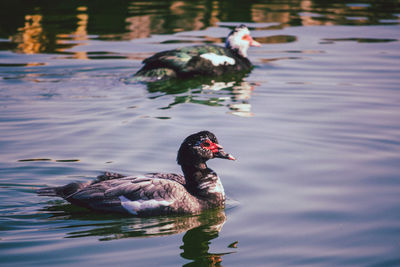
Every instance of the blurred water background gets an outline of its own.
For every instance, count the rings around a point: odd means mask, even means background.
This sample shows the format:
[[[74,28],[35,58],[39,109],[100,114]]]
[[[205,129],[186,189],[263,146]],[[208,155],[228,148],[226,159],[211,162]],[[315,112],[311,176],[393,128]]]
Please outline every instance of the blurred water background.
[[[73,1],[15,0],[1,2],[0,16],[0,261],[2,266],[69,266],[73,265],[170,266],[400,266],[400,1],[392,0],[329,1],[315,0],[276,1],[272,0],[222,1]],[[137,174],[156,171],[181,172],[175,161],[177,148],[187,135],[205,129],[215,132],[226,151],[238,158],[236,162],[213,160],[209,165],[220,175],[229,199],[226,211],[212,211],[196,216],[141,218],[91,213],[58,199],[37,196],[34,191],[40,187],[62,185],[75,180],[86,181],[107,170],[128,174]],[[249,57],[256,67],[249,75],[231,80],[214,80],[153,84],[133,84],[125,81],[140,68],[142,60],[156,52],[188,45],[215,43],[222,45],[231,28],[241,23],[247,24],[256,40],[262,43],[262,48],[250,48]]]

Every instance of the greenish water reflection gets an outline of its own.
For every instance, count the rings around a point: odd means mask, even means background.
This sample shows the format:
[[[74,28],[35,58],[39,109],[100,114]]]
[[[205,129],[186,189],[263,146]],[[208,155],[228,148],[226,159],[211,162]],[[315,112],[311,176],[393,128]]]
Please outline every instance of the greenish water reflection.
[[[239,73],[241,74],[207,78],[209,77],[200,77],[193,79],[189,79],[181,80],[175,79],[144,83],[148,90],[150,99],[156,99],[168,95],[175,95],[172,102],[163,107],[158,107],[161,109],[169,109],[178,104],[191,103],[200,104],[210,106],[227,106],[232,114],[245,117],[252,115],[249,100],[256,85],[248,82],[245,79],[247,75],[246,73]],[[124,81],[128,84],[131,82],[129,78]],[[131,85],[137,86],[134,81]]]
[[[51,201],[49,206],[41,211],[48,216],[45,220],[50,222],[56,220],[67,220],[72,221],[70,225],[59,227],[66,232],[66,238],[98,237],[100,241],[109,241],[117,239],[149,237],[161,236],[177,234],[185,232],[182,238],[182,244],[179,249],[182,249],[181,257],[192,261],[183,266],[213,266],[220,264],[224,255],[233,253],[235,246],[227,244],[226,246],[232,252],[210,253],[209,251],[210,245],[213,239],[217,238],[227,218],[223,209],[213,210],[204,212],[198,215],[180,216],[166,216],[145,218],[89,212],[85,209],[59,201]],[[236,245],[237,241],[232,243]]]
[[[398,24],[399,2],[395,0],[377,1],[369,0],[358,4],[345,1],[300,0],[287,2],[283,1],[261,1],[251,0],[247,1],[231,0],[214,1],[210,0],[196,1],[125,1],[121,0],[110,2],[105,0],[93,1],[54,1],[44,0],[38,1],[20,0],[18,1],[3,1],[0,13],[0,35],[3,39],[0,43],[0,50],[10,50],[21,53],[67,53],[73,46],[84,45],[87,40],[129,40],[148,37],[153,34],[169,34],[186,31],[200,30],[226,22],[248,22],[261,23],[256,28],[263,29],[276,29],[292,26],[340,25],[383,25]],[[94,57],[84,52],[74,52],[73,57],[81,59],[89,59]],[[279,42],[281,38],[269,38],[268,42]],[[210,37],[206,42],[216,43],[215,38]],[[286,41],[293,41],[292,37]]]

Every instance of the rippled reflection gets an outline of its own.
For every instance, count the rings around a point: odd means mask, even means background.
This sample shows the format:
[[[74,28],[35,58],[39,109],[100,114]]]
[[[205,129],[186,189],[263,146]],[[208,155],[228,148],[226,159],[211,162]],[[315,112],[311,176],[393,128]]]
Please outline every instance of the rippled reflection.
[[[149,93],[149,99],[156,99],[168,95],[175,96],[170,99],[174,100],[166,106],[158,107],[161,109],[169,109],[179,104],[190,103],[212,106],[224,106],[228,107],[230,113],[234,115],[245,117],[253,116],[251,109],[250,99],[255,86],[255,84],[250,83],[245,80],[245,74],[239,74],[241,75],[207,78],[202,77],[184,80],[173,79],[164,81],[149,82],[145,84]],[[130,79],[123,80],[129,85],[130,83]],[[132,85],[136,86],[134,81]]]
[[[60,202],[52,202],[55,204],[42,211],[50,215],[47,220],[63,220],[67,219],[80,222],[78,223],[60,227],[68,230],[66,238],[78,238],[94,236],[99,238],[100,241],[108,241],[117,239],[160,236],[171,235],[186,232],[182,239],[182,245],[179,247],[183,250],[180,257],[192,261],[184,266],[217,266],[222,260],[222,256],[234,252],[231,249],[236,247],[237,241],[226,245],[230,252],[210,253],[209,251],[211,240],[217,238],[226,220],[225,212],[223,209],[207,211],[200,214],[192,216],[156,217],[147,218],[133,217],[122,217],[117,215],[89,213],[84,209],[68,204],[56,204]]]
[[[148,37],[152,34],[172,33],[177,32],[203,29],[229,21],[245,21],[259,23],[274,23],[265,28],[272,29],[283,28],[287,26],[338,25],[376,25],[399,24],[398,12],[399,6],[398,1],[363,1],[363,3],[352,3],[316,0],[299,0],[288,3],[280,1],[192,1],[155,1],[147,2],[125,1],[110,2],[103,0],[102,1],[90,2],[83,5],[74,1],[67,1],[62,4],[52,1],[33,2],[29,1],[6,1],[2,7],[13,16],[0,16],[0,25],[11,25],[0,37],[9,38],[11,43],[3,43],[0,48],[11,48],[22,53],[63,53],[71,47],[84,44],[87,39],[116,40],[129,40]],[[74,51],[74,58],[84,59],[88,58],[84,51]],[[390,9],[394,13],[387,13]],[[21,3],[25,8],[20,8]]]
[[[226,220],[226,218],[224,210],[215,210],[203,212],[199,215],[187,216],[176,216],[144,217],[123,216],[118,214],[106,214],[89,212],[85,209],[69,204],[59,204],[60,201],[49,202],[50,205],[42,211],[50,215],[49,219],[53,220],[68,219],[85,222],[92,221],[90,229],[72,231],[67,234],[67,238],[74,238],[88,236],[100,236],[100,239],[104,241],[108,240],[135,237],[156,236],[176,234],[190,230],[201,226],[211,231],[215,231],[219,232]],[[68,226],[72,229],[75,228],[79,229],[83,226],[81,224]],[[105,224],[104,220],[108,220]]]

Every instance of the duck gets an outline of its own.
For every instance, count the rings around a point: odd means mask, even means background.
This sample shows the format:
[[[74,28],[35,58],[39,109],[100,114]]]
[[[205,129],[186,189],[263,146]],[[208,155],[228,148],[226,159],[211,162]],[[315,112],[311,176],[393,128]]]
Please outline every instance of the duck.
[[[86,182],[73,182],[63,186],[42,188],[36,191],[39,196],[60,197],[75,205],[99,212],[121,213],[139,216],[176,215],[181,214],[198,214],[205,210],[220,208],[224,208],[226,196],[221,181],[216,172],[209,168],[206,163],[210,159],[217,158],[235,160],[233,156],[225,152],[214,134],[205,130],[191,135],[184,139],[177,153],[177,162],[181,167],[183,174],[167,173],[149,173],[137,176],[126,176],[118,173],[106,172],[98,176],[95,180]]]
[[[248,72],[254,67],[247,56],[247,52],[250,46],[258,47],[262,45],[252,38],[249,29],[243,24],[233,29],[226,38],[225,47],[214,45],[202,45],[186,47],[161,52],[157,53],[143,61],[144,66],[135,74],[133,78],[138,81],[156,81],[174,78],[189,78],[199,76],[220,76],[226,74],[233,74],[243,72]]]

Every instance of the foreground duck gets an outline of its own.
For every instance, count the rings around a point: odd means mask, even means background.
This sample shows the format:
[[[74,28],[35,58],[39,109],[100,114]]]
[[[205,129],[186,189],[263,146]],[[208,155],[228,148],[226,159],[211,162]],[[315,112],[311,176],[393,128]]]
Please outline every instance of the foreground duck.
[[[240,25],[230,32],[226,40],[225,47],[213,45],[203,45],[181,48],[160,52],[148,58],[143,61],[144,66],[133,76],[138,80],[152,80],[152,81],[179,77],[181,78],[199,76],[218,76],[231,73],[232,74],[239,72],[246,72],[251,70],[253,66],[247,57],[247,51],[250,46],[262,46],[250,36],[250,32],[245,25]]]
[[[71,203],[97,211],[126,213],[142,216],[178,214],[195,214],[204,210],[225,206],[225,194],[221,181],[215,172],[206,166],[206,162],[213,158],[220,158],[234,160],[233,156],[224,152],[215,135],[207,131],[201,131],[186,138],[179,148],[177,162],[181,167],[184,175],[169,173],[151,173],[144,176],[125,176],[114,173],[105,173],[93,181],[84,183],[75,182],[59,187],[50,187],[37,190],[38,194],[44,196],[55,196],[63,198]]]

